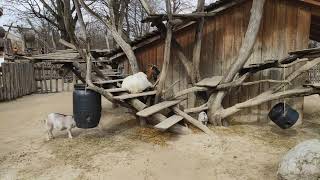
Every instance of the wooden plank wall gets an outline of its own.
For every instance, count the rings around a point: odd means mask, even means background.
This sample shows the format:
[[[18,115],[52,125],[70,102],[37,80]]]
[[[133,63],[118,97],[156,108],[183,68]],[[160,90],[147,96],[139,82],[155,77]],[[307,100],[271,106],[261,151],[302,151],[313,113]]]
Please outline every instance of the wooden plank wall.
[[[257,41],[254,47],[254,50],[247,64],[262,62],[265,60],[282,58],[286,56],[289,51],[307,48],[308,46],[311,16],[309,10],[291,0],[267,0],[263,20]],[[202,78],[218,75],[222,75],[226,73],[234,60],[237,56],[248,25],[252,1],[246,1],[245,3],[228,9],[213,17],[207,18],[205,23],[201,57],[201,64],[200,68]],[[160,68],[163,60],[163,53],[164,45],[163,40],[160,40],[137,50],[136,54],[141,71],[145,71],[148,64],[157,64]],[[183,67],[173,51],[166,83],[167,86],[179,79],[180,81],[173,90],[179,91],[191,86]],[[264,90],[269,88],[270,84],[263,84],[259,85],[238,89],[232,89],[230,95],[225,98],[224,105],[226,107],[245,100],[256,95]],[[183,48],[185,53],[189,59],[192,59],[192,51],[194,39],[194,26],[190,26],[174,34],[174,35]],[[261,106],[244,110],[239,115],[251,121],[267,121],[266,113],[271,109],[271,107],[275,102],[261,105]],[[250,80],[263,79],[282,79],[282,70],[271,70],[261,73],[257,73]],[[303,99],[301,98],[293,102],[287,101],[292,105],[301,111]],[[185,106],[193,107],[195,98],[190,94]],[[127,62],[125,66],[128,71],[129,69]],[[290,73],[290,70],[285,73]]]
[[[0,82],[0,101],[7,101],[16,99],[25,95],[31,94],[36,91],[36,83],[34,79],[34,73],[33,64],[28,62],[8,62],[6,63],[2,63],[1,65],[2,73],[1,71]]]

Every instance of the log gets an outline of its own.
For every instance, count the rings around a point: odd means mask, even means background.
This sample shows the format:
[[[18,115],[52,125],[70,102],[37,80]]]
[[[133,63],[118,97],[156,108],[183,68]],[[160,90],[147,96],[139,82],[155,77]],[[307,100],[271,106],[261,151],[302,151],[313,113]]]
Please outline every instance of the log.
[[[165,81],[168,73],[169,66],[171,53],[171,49],[172,33],[172,25],[169,23],[167,23],[166,31],[166,35],[164,47],[164,58],[160,75],[159,79],[159,83],[157,87],[157,94],[155,100],[156,104],[158,102],[161,96],[165,85]],[[170,0],[166,0],[166,8],[168,16],[169,21],[172,20],[172,13],[171,4]]]
[[[179,92],[175,94],[174,99],[175,97],[175,99],[187,94],[191,93],[196,92],[208,91],[209,89],[205,87],[192,87],[187,89],[186,89]]]
[[[141,117],[147,117],[158,112],[162,110],[176,105],[182,102],[184,100],[175,100],[173,101],[165,101],[154,105],[142,110],[142,111],[137,112],[136,115],[140,116]]]
[[[201,17],[199,21],[198,19],[195,35],[195,41],[193,51],[193,68],[194,68],[193,72],[194,72],[193,76],[197,83],[201,78],[200,75],[200,60],[201,50],[202,40],[204,21],[204,17]],[[202,13],[204,10],[204,8],[205,0],[198,0],[197,8],[196,12],[198,13]]]
[[[157,91],[150,91],[146,92],[132,94],[128,94],[117,96],[112,97],[117,100],[123,100],[130,99],[134,98],[147,96],[154,95],[155,95]]]
[[[124,88],[114,88],[110,89],[106,89],[106,91],[110,93],[123,92],[127,92],[128,90]]]
[[[166,119],[160,123],[153,127],[155,127],[155,128],[160,130],[163,131],[167,130],[169,128],[175,124],[181,121],[183,118],[182,116],[174,115]]]
[[[224,77],[222,81],[223,83],[227,83],[232,81],[236,75],[245,64],[249,58],[252,53],[253,48],[256,41],[262,20],[264,9],[265,0],[253,0],[251,11],[251,14],[247,30],[243,41],[241,47],[239,51],[239,55],[236,60],[231,66],[230,70],[228,72]],[[227,93],[225,91],[221,91],[216,94],[215,93],[211,95],[208,102],[209,110],[209,121],[213,124],[223,125],[220,121],[221,119],[216,115],[215,114],[218,110],[223,108],[222,105],[222,101]]]
[[[204,132],[209,135],[213,135],[213,133],[208,127],[204,125],[199,121],[195,119],[186,113],[181,110],[177,107],[174,107],[172,108],[175,113],[181,116],[190,123]]]
[[[122,82],[124,80],[122,79],[115,79],[117,80],[113,80],[99,81],[94,82],[92,83],[100,85],[107,84],[111,84],[119,82]]]
[[[184,112],[189,114],[190,113],[197,113],[208,110],[208,108],[207,104],[204,104],[204,105],[197,107],[186,109],[185,108]]]

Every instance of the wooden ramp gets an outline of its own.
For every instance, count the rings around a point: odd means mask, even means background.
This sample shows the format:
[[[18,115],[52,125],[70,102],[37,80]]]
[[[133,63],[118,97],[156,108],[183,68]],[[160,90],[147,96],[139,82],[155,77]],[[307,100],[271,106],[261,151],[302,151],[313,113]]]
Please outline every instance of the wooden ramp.
[[[162,110],[178,104],[184,100],[174,100],[172,101],[165,101],[154,105],[143,110],[136,113],[136,115],[140,116],[141,117],[147,117],[158,112]]]
[[[106,89],[107,92],[112,93],[122,92],[126,92],[129,91],[125,88],[114,88],[110,89]]]
[[[107,84],[111,84],[119,82],[122,82],[124,80],[122,79],[115,79],[117,80],[113,80],[99,81],[94,82],[92,83],[100,85]]]
[[[146,96],[155,95],[157,91],[147,91],[149,92],[145,92],[133,94],[127,94],[118,96],[114,96],[114,99],[121,100],[123,100],[135,98]]]
[[[183,119],[183,117],[178,115],[174,115],[166,119],[160,123],[153,127],[155,127],[155,128],[163,131],[168,129],[169,128]]]

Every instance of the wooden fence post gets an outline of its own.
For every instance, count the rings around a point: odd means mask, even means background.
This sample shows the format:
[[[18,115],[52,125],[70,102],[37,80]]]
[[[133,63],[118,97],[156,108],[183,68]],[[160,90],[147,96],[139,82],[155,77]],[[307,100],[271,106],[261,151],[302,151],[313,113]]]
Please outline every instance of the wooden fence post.
[[[61,76],[61,86],[63,92],[64,90],[64,78],[65,77]]]

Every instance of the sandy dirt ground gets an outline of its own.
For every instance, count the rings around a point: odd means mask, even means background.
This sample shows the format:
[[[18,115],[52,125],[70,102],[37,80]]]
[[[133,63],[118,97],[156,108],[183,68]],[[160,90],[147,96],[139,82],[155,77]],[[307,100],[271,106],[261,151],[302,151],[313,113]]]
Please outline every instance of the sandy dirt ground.
[[[320,137],[320,122],[319,118],[320,106],[320,100],[318,96],[307,97],[305,105],[305,118],[302,126],[284,131],[271,124],[264,125],[252,124],[238,124],[228,128],[220,127],[211,127],[217,137],[212,140],[200,132],[189,135],[180,136],[169,133],[161,133],[147,127],[139,127],[135,117],[129,114],[126,109],[112,109],[110,103],[103,101],[103,115],[99,127],[90,130],[74,129],[75,138],[71,140],[66,138],[66,132],[54,132],[56,139],[46,142],[46,135],[42,121],[49,112],[72,114],[72,94],[69,92],[56,94],[27,96],[12,102],[0,103],[0,179],[81,179],[136,180],[192,180],[199,179],[203,180],[224,179],[276,179],[277,166],[282,156],[297,143],[307,139]]]

